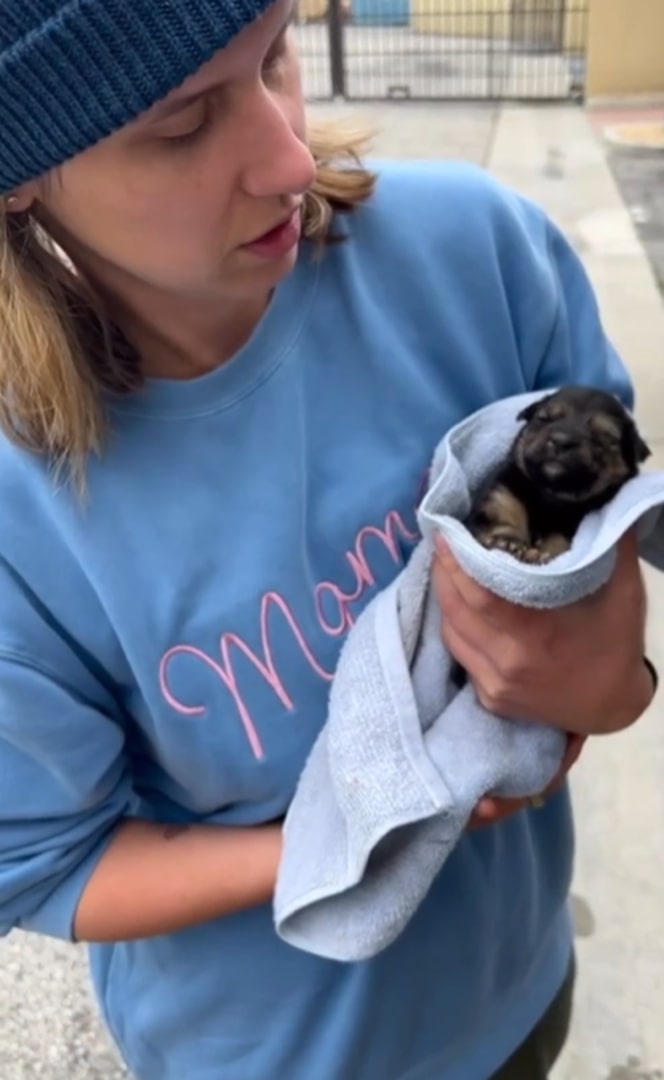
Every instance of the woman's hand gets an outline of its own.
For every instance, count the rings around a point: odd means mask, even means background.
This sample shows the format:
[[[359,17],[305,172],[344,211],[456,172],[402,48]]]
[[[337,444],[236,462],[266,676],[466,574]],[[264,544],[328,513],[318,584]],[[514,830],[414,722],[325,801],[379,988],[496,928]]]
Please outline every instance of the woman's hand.
[[[613,577],[601,590],[580,602],[554,610],[534,610],[511,604],[485,590],[464,573],[442,540],[434,564],[434,582],[443,615],[443,641],[467,672],[482,704],[489,712],[509,718],[529,719],[583,735],[606,734],[627,728],[646,710],[654,694],[653,680],[643,661],[646,613],[646,595],[638,560],[637,538],[633,531],[622,540]]]
[[[516,812],[534,804],[534,800],[527,798],[502,798],[484,797],[477,806],[468,824],[468,828],[473,829],[486,825],[495,824]],[[569,735],[566,752],[559,771],[545,791],[539,797],[543,802],[561,788],[570,770],[579,757],[586,740],[584,736],[576,735]]]

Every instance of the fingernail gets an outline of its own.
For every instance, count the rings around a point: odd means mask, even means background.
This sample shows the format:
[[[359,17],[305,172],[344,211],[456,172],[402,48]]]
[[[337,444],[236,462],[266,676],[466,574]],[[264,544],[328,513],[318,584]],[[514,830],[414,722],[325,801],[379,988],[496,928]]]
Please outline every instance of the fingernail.
[[[436,534],[435,539],[435,544],[439,555],[444,559],[451,559],[451,550],[445,538],[440,534]]]

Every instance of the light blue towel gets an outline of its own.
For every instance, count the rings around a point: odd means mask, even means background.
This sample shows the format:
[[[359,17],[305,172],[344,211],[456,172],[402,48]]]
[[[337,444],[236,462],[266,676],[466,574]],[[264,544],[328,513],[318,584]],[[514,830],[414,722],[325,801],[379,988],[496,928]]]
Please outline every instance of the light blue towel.
[[[374,956],[398,936],[416,910],[462,834],[477,802],[486,794],[522,796],[540,793],[559,770],[565,745],[563,734],[538,724],[503,720],[484,712],[469,682],[459,693],[451,680],[452,659],[440,640],[440,609],[430,584],[434,534],[441,531],[467,573],[499,596],[536,608],[556,607],[586,596],[608,581],[615,563],[617,541],[638,520],[642,557],[664,569],[664,472],[644,473],[627,484],[608,506],[584,519],[571,549],[546,566],[523,565],[502,551],[488,551],[478,544],[461,523],[470,508],[471,495],[508,450],[521,424],[516,418],[523,407],[545,395],[541,392],[506,398],[479,411],[450,430],[434,454],[429,489],[417,513],[423,538],[398,578],[370,602],[348,634],[331,687],[328,718],[304,769],[284,825],[284,847],[274,902],[275,927],[281,937],[294,946],[334,960],[357,961]]]

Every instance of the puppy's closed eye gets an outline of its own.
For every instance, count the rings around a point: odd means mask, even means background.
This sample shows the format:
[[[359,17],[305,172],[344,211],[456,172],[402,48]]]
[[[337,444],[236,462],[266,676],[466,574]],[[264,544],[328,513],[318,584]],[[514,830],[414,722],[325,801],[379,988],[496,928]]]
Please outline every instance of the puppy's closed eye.
[[[620,446],[625,428],[625,424],[621,425],[615,418],[604,413],[597,413],[592,415],[589,420],[590,428],[593,435],[605,440],[610,444],[612,443]]]

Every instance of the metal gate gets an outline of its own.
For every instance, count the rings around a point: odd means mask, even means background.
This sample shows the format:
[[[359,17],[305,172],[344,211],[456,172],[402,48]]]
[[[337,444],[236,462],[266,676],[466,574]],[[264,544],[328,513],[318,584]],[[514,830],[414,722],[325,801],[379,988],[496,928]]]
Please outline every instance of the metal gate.
[[[583,99],[585,79],[586,28],[589,0],[298,0],[296,26],[306,94],[311,99],[513,100],[517,101]]]

